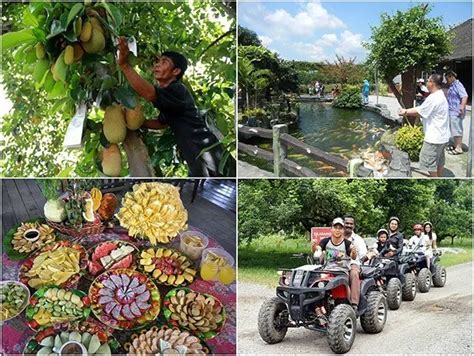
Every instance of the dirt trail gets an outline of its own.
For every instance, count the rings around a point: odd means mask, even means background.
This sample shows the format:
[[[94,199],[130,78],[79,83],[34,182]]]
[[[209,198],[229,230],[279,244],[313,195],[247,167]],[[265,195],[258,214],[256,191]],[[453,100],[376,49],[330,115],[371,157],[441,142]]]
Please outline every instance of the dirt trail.
[[[429,293],[418,293],[413,302],[403,302],[399,310],[389,312],[386,325],[382,333],[373,335],[365,334],[360,326],[350,354],[378,354],[403,353],[444,354],[449,353],[472,354],[473,313],[472,288],[473,269],[470,263],[447,268],[447,282],[444,288],[431,288]],[[259,336],[257,328],[258,311],[264,299],[275,295],[275,290],[258,284],[246,283],[239,283],[238,290],[238,348],[239,354],[298,354],[302,353],[323,354],[331,353],[325,335],[302,328],[294,329],[289,329],[285,338],[281,343],[273,345],[266,344]]]

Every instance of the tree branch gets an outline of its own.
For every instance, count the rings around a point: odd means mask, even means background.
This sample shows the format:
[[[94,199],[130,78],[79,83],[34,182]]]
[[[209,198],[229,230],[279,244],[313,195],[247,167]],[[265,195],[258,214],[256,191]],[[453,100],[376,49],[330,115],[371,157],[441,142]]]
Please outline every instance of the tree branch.
[[[205,48],[199,56],[198,58],[201,58],[206,52],[220,41],[227,36],[232,33],[235,33],[236,29],[235,28],[231,28],[231,29],[220,36]]]

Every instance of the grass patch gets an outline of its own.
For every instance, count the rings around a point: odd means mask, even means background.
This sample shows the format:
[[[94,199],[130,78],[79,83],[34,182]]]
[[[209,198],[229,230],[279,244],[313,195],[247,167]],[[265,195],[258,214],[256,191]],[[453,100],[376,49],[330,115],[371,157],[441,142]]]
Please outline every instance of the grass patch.
[[[294,268],[302,265],[306,263],[304,259],[291,257],[296,253],[310,253],[310,244],[307,238],[303,236],[294,238],[290,238],[279,235],[271,235],[254,240],[249,244],[239,245],[238,256],[238,275],[239,281],[257,283],[272,287],[277,286],[279,278],[277,274],[278,270],[284,268]],[[458,254],[448,253],[444,253],[441,257],[441,265],[448,267],[469,262],[473,260],[472,251],[472,242],[468,239],[464,239],[451,246],[450,241],[444,241],[437,247],[448,248],[461,248],[466,251]]]
[[[238,255],[238,275],[239,281],[258,283],[273,287],[277,285],[278,279],[277,270],[284,268],[294,268],[305,264],[305,259],[291,257],[296,253],[310,252],[310,244],[307,238],[303,237],[292,239],[277,235],[272,235],[254,240],[249,244],[239,246]]]
[[[438,244],[438,248],[463,248],[464,252],[456,254],[447,252],[443,254],[440,258],[441,265],[448,267],[460,264],[471,262],[473,259],[472,241],[468,239],[463,239],[462,241],[458,241],[451,245],[449,241],[443,241],[444,243]]]

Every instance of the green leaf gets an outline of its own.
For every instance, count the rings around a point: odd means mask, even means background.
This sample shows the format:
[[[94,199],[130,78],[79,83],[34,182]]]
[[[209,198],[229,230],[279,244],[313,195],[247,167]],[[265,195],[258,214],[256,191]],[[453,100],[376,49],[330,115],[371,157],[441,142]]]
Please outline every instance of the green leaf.
[[[46,72],[49,68],[49,61],[46,59],[42,59],[37,61],[33,75],[33,79],[34,79],[36,83],[39,83],[44,79]]]
[[[74,167],[72,166],[67,166],[67,167],[60,171],[57,175],[57,177],[61,177],[66,178],[70,177],[72,172],[74,171]]]
[[[79,3],[76,3],[71,9],[67,17],[66,28],[71,22],[84,8],[83,4]]]
[[[9,32],[4,34],[0,37],[0,41],[2,46],[2,51],[12,48],[24,43],[28,43],[28,42],[32,43],[36,42],[36,38],[33,33],[32,29],[25,29],[20,31],[14,32]]]
[[[33,15],[28,7],[25,7],[23,14],[23,24],[28,27],[36,27],[39,25],[38,21],[34,15]]]
[[[52,38],[66,31],[66,27],[63,26],[59,20],[53,20],[52,25],[51,23],[50,34],[45,38],[48,39]]]
[[[9,259],[14,261],[26,259],[29,254],[27,253],[21,253],[13,249],[12,241],[14,235],[17,230],[21,225],[21,223],[11,228],[3,238],[3,249],[9,258]],[[45,223],[45,219],[41,217],[36,217],[38,218],[31,219],[23,222],[35,223],[33,222]]]
[[[109,17],[114,23],[114,28],[119,28],[122,23],[122,15],[119,9],[113,5],[105,2],[101,4],[106,10]]]
[[[50,99],[59,98],[65,95],[66,88],[63,82],[59,81],[57,81],[54,85],[52,89],[49,93],[47,97],[50,101]]]
[[[65,64],[64,59],[65,51],[63,51],[56,61],[55,66],[55,70],[57,74],[57,75],[62,82],[65,82],[66,80],[67,73],[68,69],[68,65]]]
[[[114,90],[114,96],[117,101],[128,108],[132,109],[136,107],[137,103],[136,99],[136,95],[134,91],[133,91],[127,87],[119,87],[118,89]]]

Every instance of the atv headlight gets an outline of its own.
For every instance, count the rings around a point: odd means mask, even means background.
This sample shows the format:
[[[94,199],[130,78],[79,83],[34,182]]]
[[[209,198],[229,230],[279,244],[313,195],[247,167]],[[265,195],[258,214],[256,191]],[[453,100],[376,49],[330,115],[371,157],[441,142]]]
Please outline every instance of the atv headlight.
[[[325,286],[325,282],[321,281],[319,283],[318,281],[317,287],[320,288],[324,288]]]
[[[279,284],[283,286],[288,286],[290,285],[291,273],[292,272],[284,271],[278,271],[279,276],[280,274]]]

